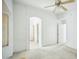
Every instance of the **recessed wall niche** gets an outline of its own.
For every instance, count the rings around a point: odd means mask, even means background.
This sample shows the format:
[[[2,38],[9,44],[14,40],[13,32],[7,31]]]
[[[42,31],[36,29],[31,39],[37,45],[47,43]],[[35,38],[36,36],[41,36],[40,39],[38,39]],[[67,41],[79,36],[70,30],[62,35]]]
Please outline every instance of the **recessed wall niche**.
[[[9,42],[8,38],[9,40],[8,35],[9,35],[8,33],[9,31],[8,30],[8,26],[9,22],[8,24],[9,17],[8,14],[3,13],[2,16],[2,46],[5,47],[3,46],[8,46],[9,43],[8,40]]]
[[[9,10],[7,6],[7,5],[4,0],[2,0],[2,47],[4,47],[9,45]]]

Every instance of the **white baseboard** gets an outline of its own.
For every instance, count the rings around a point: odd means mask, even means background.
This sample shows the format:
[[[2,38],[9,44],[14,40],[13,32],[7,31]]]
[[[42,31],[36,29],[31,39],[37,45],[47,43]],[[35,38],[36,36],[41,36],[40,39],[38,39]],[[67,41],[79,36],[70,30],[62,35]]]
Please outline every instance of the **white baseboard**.
[[[13,52],[13,56],[15,54],[18,54],[27,50],[25,48],[24,50],[16,52]]]
[[[75,49],[65,45],[65,49],[70,52],[77,54],[77,49]]]

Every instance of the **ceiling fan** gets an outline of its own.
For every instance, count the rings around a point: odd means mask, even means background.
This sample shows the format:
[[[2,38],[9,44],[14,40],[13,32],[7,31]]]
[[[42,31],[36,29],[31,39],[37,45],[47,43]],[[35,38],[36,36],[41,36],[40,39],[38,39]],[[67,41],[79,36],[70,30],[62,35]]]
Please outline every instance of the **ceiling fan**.
[[[63,3],[62,0],[55,0],[55,1],[54,5],[50,5],[45,7],[46,8],[57,6],[55,7],[55,11],[57,7],[59,7],[63,9],[65,11],[69,10],[65,7],[62,5],[75,2],[75,0],[66,0],[68,1],[65,0]]]

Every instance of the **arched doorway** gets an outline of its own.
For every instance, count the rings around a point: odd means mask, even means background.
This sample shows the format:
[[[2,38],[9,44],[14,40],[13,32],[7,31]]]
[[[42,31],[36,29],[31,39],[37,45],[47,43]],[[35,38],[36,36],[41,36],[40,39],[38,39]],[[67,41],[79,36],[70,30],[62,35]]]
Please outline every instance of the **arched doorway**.
[[[37,17],[30,17],[30,49],[34,49],[39,48],[42,46],[41,43],[41,19]]]

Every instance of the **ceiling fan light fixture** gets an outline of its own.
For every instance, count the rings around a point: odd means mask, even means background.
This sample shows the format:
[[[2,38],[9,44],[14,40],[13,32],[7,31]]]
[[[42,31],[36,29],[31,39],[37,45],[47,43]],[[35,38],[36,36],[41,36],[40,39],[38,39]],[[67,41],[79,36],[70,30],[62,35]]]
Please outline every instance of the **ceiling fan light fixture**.
[[[60,19],[64,17],[67,13],[68,12],[61,9],[62,8],[57,7],[55,11],[52,13],[59,19]],[[58,9],[58,10],[57,11],[57,9]]]

